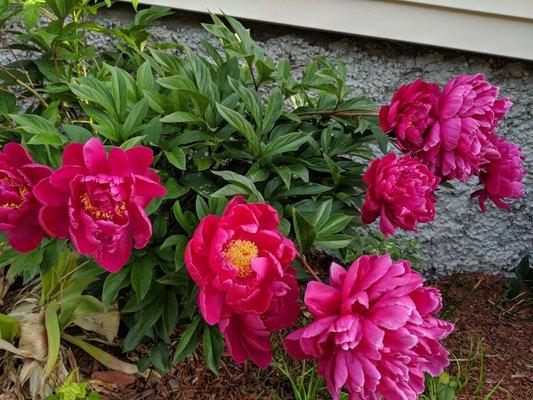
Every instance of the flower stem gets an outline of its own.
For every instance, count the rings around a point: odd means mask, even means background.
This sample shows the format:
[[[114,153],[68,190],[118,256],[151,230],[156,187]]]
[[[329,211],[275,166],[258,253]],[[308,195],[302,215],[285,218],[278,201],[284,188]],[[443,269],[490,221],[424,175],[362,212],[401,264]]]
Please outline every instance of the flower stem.
[[[313,277],[316,281],[321,282],[323,282],[322,281],[315,270],[310,266],[305,256],[306,255],[300,254],[299,257],[300,260],[306,269]]]

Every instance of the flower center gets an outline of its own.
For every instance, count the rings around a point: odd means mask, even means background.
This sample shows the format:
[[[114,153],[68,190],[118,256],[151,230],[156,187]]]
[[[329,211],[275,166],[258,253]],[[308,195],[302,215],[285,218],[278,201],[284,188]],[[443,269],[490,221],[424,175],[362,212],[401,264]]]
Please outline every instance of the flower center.
[[[245,240],[234,240],[229,244],[224,252],[225,259],[238,271],[238,276],[243,277],[249,275],[252,271],[251,265],[252,259],[258,255],[258,248],[256,244],[251,241]]]
[[[124,201],[118,202],[118,207],[113,210],[103,210],[93,204],[93,203],[89,197],[88,193],[84,193],[81,197],[80,200],[84,210],[87,214],[96,219],[111,221],[118,217],[122,217],[126,209],[126,205]]]
[[[10,186],[18,186],[16,190],[17,190],[18,194],[18,200],[14,201],[6,202],[0,205],[0,207],[13,209],[18,210],[20,209],[24,200],[25,194],[29,191],[28,187],[13,179],[9,177],[6,177],[1,180]]]

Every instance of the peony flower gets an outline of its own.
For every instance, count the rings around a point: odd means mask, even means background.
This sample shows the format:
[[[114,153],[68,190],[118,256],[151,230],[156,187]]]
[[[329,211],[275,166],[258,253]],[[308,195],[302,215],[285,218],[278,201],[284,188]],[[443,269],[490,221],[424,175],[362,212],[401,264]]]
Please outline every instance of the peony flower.
[[[38,247],[45,235],[38,222],[38,214],[40,205],[33,196],[32,189],[40,180],[49,176],[52,171],[49,167],[35,163],[25,149],[17,143],[7,143],[0,152],[0,231],[6,232],[9,243],[16,250],[20,252],[29,252]]]
[[[434,192],[440,181],[426,166],[416,159],[409,156],[398,157],[392,152],[383,157],[373,160],[364,175],[363,180],[368,186],[361,212],[362,223],[368,224],[380,217],[380,229],[386,238],[394,233],[396,227],[416,231],[415,224],[433,221],[435,214],[435,197]]]
[[[386,132],[393,131],[395,132],[398,145],[402,151],[407,153],[420,151],[424,146],[427,135],[429,131],[436,121],[437,117],[437,104],[440,93],[440,89],[438,85],[434,83],[428,83],[420,79],[409,84],[404,85],[394,94],[390,105],[382,106],[379,113],[379,117],[381,129]]]
[[[155,171],[149,168],[153,160],[152,150],[145,147],[134,147],[125,151],[114,146],[108,154],[100,141],[94,137],[85,144],[75,143],[68,145],[63,152],[62,166],[49,177],[41,181],[34,189],[34,194],[43,205],[39,214],[39,221],[44,230],[52,237],[61,238],[71,238],[78,252],[87,256],[92,255],[96,262],[110,272],[116,272],[126,264],[130,257],[132,245],[138,249],[143,248],[148,242],[152,234],[151,222],[144,210],[153,198],[162,196],[166,193]]]
[[[209,215],[201,221],[185,250],[185,264],[190,275],[200,289],[198,297],[198,306],[206,322],[211,325],[218,324],[224,336],[228,350],[238,364],[249,358],[264,369],[271,361],[271,350],[268,338],[270,332],[291,326],[297,318],[298,310],[298,287],[295,277],[295,269],[290,265],[296,255],[294,244],[277,230],[280,222],[277,210],[266,204],[247,203],[240,197],[236,197],[229,202],[222,216]]]
[[[508,99],[497,99],[499,88],[488,83],[482,74],[466,76],[459,76],[453,79],[445,86],[439,99],[438,108],[439,119],[428,136],[427,146],[423,149],[425,153],[422,157],[437,175],[450,179],[456,179],[465,180],[478,173],[481,165],[485,162],[485,153],[490,147],[490,143],[487,138],[487,133],[494,128],[512,104]]]
[[[360,256],[346,271],[342,266],[332,263],[329,284],[314,281],[308,284],[304,302],[315,320],[306,326],[288,335],[284,341],[286,351],[298,359],[318,359],[318,373],[325,378],[327,387],[334,399],[339,399],[343,387],[347,390],[351,399],[416,400],[424,388],[424,371],[436,377],[449,364],[447,351],[438,343],[454,329],[452,325],[433,316],[441,309],[441,298],[438,290],[424,286],[422,276],[411,269],[408,261],[402,260],[393,263],[389,255]]]
[[[509,205],[501,199],[507,198],[514,199],[522,197],[524,193],[524,186],[522,180],[526,172],[522,164],[523,157],[519,147],[507,141],[503,138],[495,134],[490,134],[489,139],[494,147],[494,151],[487,156],[488,162],[479,174],[479,182],[485,186],[476,192],[472,193],[472,197],[479,196],[479,205],[482,212],[486,211],[485,204],[487,198],[493,201],[495,205],[503,209],[510,209]]]
[[[512,104],[507,98],[498,99],[499,88],[488,83],[482,74],[459,76],[451,80],[441,92],[437,85],[419,80],[401,87],[393,97],[391,105],[382,107],[380,111],[380,123],[383,130],[395,132],[399,148],[404,152],[420,159],[430,170],[443,179],[455,179],[466,180],[474,174],[479,173],[481,165],[487,161],[486,154],[492,147],[487,137],[488,133],[493,130]]]

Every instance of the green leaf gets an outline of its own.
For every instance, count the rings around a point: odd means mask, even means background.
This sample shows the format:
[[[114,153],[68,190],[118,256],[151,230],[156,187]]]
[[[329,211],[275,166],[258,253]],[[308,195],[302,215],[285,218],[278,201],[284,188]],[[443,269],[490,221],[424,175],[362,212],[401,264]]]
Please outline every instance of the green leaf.
[[[155,78],[149,60],[147,60],[138,68],[136,78],[138,89],[142,94],[144,90],[150,90],[154,89],[155,83]]]
[[[253,127],[240,113],[222,105],[218,103],[216,105],[218,111],[224,119],[246,138],[250,146],[251,151],[255,155],[259,154],[260,147],[260,143],[259,138]]]
[[[37,115],[29,114],[10,114],[11,117],[20,127],[22,129],[30,134],[34,135],[28,142],[28,144],[35,144],[33,145],[41,144],[60,145],[64,142],[64,138],[59,134],[55,126],[48,120]]]
[[[121,149],[126,150],[130,148],[134,147],[141,143],[146,137],[145,135],[141,136],[136,136],[129,139],[122,143],[120,146]]]
[[[60,331],[57,313],[58,307],[57,301],[54,299],[47,305],[45,313],[45,325],[47,337],[48,352],[47,360],[43,374],[42,379],[46,379],[53,370],[59,357],[60,345]]]
[[[343,231],[346,227],[355,217],[341,213],[336,213],[331,216],[324,225],[320,227],[318,234],[325,236],[337,233]]]
[[[331,173],[334,184],[336,186],[339,184],[341,176],[341,171],[339,166],[325,153],[324,152],[323,157],[326,162]]]
[[[181,170],[186,170],[186,155],[184,151],[180,148],[175,148],[171,151],[173,152],[167,151],[165,150],[164,152],[169,162],[177,168]]]
[[[28,30],[36,26],[41,9],[42,5],[37,2],[24,2],[23,13],[24,24],[25,23]]]
[[[0,92],[0,116],[5,117],[12,113],[16,112],[17,110],[16,98],[14,94],[10,93],[2,92]]]
[[[160,119],[160,122],[167,123],[197,123],[202,122],[200,118],[199,118],[194,114],[190,112],[178,111],[176,111]]]
[[[529,259],[529,254],[526,254],[521,260],[515,270],[516,277],[522,280],[529,280],[533,278],[532,273],[533,275],[533,270],[530,266]]]
[[[318,231],[329,218],[331,213],[333,199],[329,199],[329,200],[324,201],[318,208],[315,214],[312,222]]]
[[[171,368],[168,361],[169,353],[168,349],[165,345],[161,343],[156,343],[150,350],[150,359],[153,364],[158,371],[162,372],[166,372]]]
[[[276,197],[282,197],[284,198],[292,196],[303,196],[314,195],[329,191],[332,188],[319,184],[307,183],[299,186],[294,186],[290,189],[285,191]]]
[[[182,360],[193,352],[196,348],[202,335],[202,331],[199,327],[201,318],[200,316],[196,316],[183,332],[177,345],[173,359],[173,364],[177,363]]]
[[[161,302],[162,302],[162,297],[160,293],[154,300],[141,310],[139,318],[139,324],[138,331],[141,337],[148,332],[148,331],[156,322],[162,314],[163,310]]]
[[[292,207],[293,217],[293,224],[296,236],[300,249],[301,253],[304,253],[310,249],[313,245],[316,236],[316,232],[313,225],[309,222],[305,216],[299,212],[296,208]]]
[[[142,260],[133,264],[130,277],[132,286],[136,294],[139,301],[143,299],[146,295],[150,287],[152,279],[153,273],[153,264],[150,262],[144,262],[144,264]]]
[[[11,342],[18,334],[20,328],[20,324],[18,320],[10,316],[0,313],[0,338],[6,341]]]
[[[294,151],[298,150],[301,145],[308,141],[311,137],[309,134],[301,132],[292,133],[286,134],[275,139],[270,142],[263,148],[262,153],[262,157],[274,157],[283,153],[288,152]]]
[[[58,400],[86,400],[86,389],[89,382],[74,382],[72,381],[74,373],[73,371],[68,377],[66,381],[55,391],[58,396]],[[51,400],[48,396],[45,400]]]
[[[212,171],[212,173],[235,185],[240,186],[246,189],[250,195],[254,197],[255,201],[264,201],[264,199],[255,186],[255,184],[247,177],[236,173],[232,171]]]
[[[173,206],[173,212],[176,219],[185,232],[190,235],[194,232],[194,227],[184,214],[179,201],[176,201]]]
[[[381,152],[384,154],[388,153],[389,141],[388,136],[384,133],[383,132],[377,124],[373,123],[370,124],[370,129],[372,130],[374,138],[377,143],[379,147]]]
[[[218,375],[218,364],[224,348],[223,340],[218,327],[213,327],[205,325],[203,337],[204,355],[208,366],[214,373]]]
[[[276,168],[276,171],[284,183],[287,189],[290,189],[292,177],[292,171],[289,167],[285,166],[281,166]]]
[[[114,101],[114,106],[116,113],[119,117],[125,114],[128,94],[127,77],[126,79],[127,72],[119,68],[115,67],[111,67],[111,94]]]
[[[63,125],[63,129],[67,136],[70,142],[80,142],[85,143],[93,137],[92,133],[87,129],[77,125]]]
[[[233,184],[229,184],[214,192],[211,196],[215,198],[233,197],[237,195],[245,195],[249,193],[247,189],[242,186]]]
[[[103,286],[102,293],[102,301],[106,310],[108,310],[111,303],[115,300],[117,296],[119,291],[127,277],[130,271],[130,267],[124,267],[118,272],[113,274],[109,274],[106,279]]]
[[[319,235],[315,241],[314,240],[314,245],[319,247],[333,249],[342,249],[346,247],[354,240],[353,236],[342,234],[338,234],[334,235],[327,236]]]
[[[185,175],[180,179],[180,183],[189,187],[198,193],[206,197],[208,197],[219,188],[209,179],[201,173],[190,173]]]
[[[237,94],[243,102],[246,109],[251,114],[258,129],[261,129],[262,119],[261,121],[262,113],[262,108],[261,99],[256,92],[251,90],[238,81],[230,77],[228,79],[229,83],[232,88]]]
[[[199,195],[197,195],[196,198],[195,207],[197,216],[200,221],[202,219],[209,214],[209,207],[208,205],[203,198]]]
[[[272,92],[267,104],[263,120],[263,125],[262,129],[264,133],[270,132],[274,126],[276,122],[283,113],[283,104],[284,98],[282,93],[280,89],[276,88]]]
[[[122,127],[122,130],[124,134],[124,138],[127,138],[138,131],[141,127],[140,125],[146,116],[148,111],[148,100],[145,98],[143,98],[133,106],[128,115]]]

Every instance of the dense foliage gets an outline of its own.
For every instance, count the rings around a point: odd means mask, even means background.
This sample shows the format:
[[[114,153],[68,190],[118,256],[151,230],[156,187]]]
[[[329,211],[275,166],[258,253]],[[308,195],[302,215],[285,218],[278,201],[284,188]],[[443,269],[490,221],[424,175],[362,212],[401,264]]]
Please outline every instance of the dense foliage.
[[[182,43],[151,43],[148,27],[156,20],[170,14],[167,8],[155,7],[138,11],[128,27],[106,28],[90,17],[106,4],[84,0],[0,1],[1,46],[11,62],[0,66],[0,167],[2,196],[0,228],[5,234],[0,260],[11,284],[22,284],[41,299],[23,311],[39,318],[31,322],[45,328],[47,347],[37,371],[45,378],[52,374],[60,354],[60,338],[80,347],[109,367],[136,373],[152,366],[163,372],[189,355],[201,341],[208,366],[216,372],[225,341],[236,362],[250,358],[264,368],[270,363],[269,333],[292,325],[297,316],[298,280],[320,279],[308,256],[317,249],[346,264],[365,254],[388,253],[395,259],[409,259],[419,266],[419,257],[413,241],[382,237],[392,235],[396,228],[416,230],[416,224],[434,219],[435,190],[440,182],[477,174],[486,187],[477,193],[481,200],[519,197],[519,176],[499,166],[520,163],[519,149],[492,140],[513,158],[497,157],[487,138],[510,105],[500,99],[485,107],[497,109],[490,120],[475,109],[438,112],[438,98],[451,92],[431,85],[400,90],[390,106],[381,111],[381,128],[376,104],[368,98],[355,96],[346,82],[347,68],[342,62],[316,58],[297,76],[288,60],[272,61],[237,20],[212,16],[212,23],[203,25],[215,41],[201,39],[202,51],[194,51]],[[73,324],[113,342],[119,331],[119,312],[124,351],[132,351],[142,342],[150,344],[149,356],[139,359],[138,367],[124,363],[64,330]],[[485,122],[476,132],[464,128],[459,139],[429,140],[431,149],[422,143],[441,125],[453,130],[448,121],[452,118]],[[238,322],[244,331],[252,325],[265,330],[258,353],[237,352],[238,340],[230,338]],[[282,271],[264,285],[247,281],[253,259],[267,251],[274,256],[266,268]],[[7,342],[24,334],[28,321],[0,314],[1,338]],[[237,272],[219,271],[216,257],[206,253],[216,246]],[[440,164],[439,150],[470,160],[466,173],[461,162]],[[484,152],[473,155],[462,142],[478,140],[485,133]],[[89,34],[107,35],[110,47],[96,49],[87,38]],[[516,182],[513,194],[494,185],[494,175]],[[394,144],[409,155],[398,157],[394,153],[373,161],[379,148],[385,155]],[[295,312],[284,321],[276,321],[275,314],[291,308]],[[379,218],[383,234],[363,225]],[[431,322],[439,300],[432,306],[421,305]],[[91,317],[107,327],[104,332],[88,322]],[[333,392],[338,393],[344,382],[335,381]],[[248,235],[261,231],[263,240]],[[292,303],[285,308],[288,292]],[[246,293],[246,301],[235,300]]]

